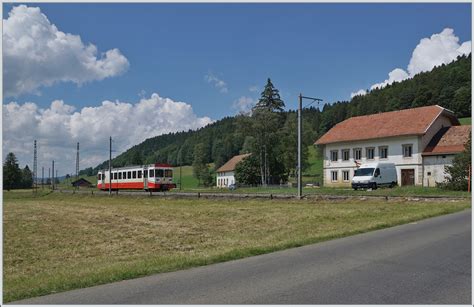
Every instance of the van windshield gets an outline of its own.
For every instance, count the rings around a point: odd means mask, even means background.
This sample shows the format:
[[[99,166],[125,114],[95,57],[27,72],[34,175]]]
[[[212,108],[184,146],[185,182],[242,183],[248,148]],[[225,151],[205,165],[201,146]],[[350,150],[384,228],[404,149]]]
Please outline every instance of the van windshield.
[[[355,170],[354,176],[372,176],[374,172],[374,168],[360,168]]]

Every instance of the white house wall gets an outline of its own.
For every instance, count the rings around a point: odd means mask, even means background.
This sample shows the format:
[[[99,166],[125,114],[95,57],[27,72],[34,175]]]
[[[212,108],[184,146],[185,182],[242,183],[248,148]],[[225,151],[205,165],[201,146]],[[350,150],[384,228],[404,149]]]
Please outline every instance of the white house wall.
[[[384,162],[395,163],[397,171],[398,184],[401,185],[401,169],[414,169],[415,175],[415,185],[422,185],[422,157],[420,151],[421,143],[421,137],[415,136],[402,136],[400,137],[395,137],[375,139],[363,141],[334,143],[325,145],[323,150],[324,160],[324,180],[324,185],[329,186],[350,186],[350,181],[353,177],[356,166],[354,160],[354,148],[362,148],[362,156],[361,163]],[[412,157],[403,157],[403,144],[412,144]],[[388,159],[379,159],[379,146],[388,146]],[[374,159],[366,159],[366,147],[375,147]],[[342,161],[342,149],[349,149],[349,161]],[[349,181],[343,183],[342,170],[349,170]],[[331,151],[338,150],[338,162],[331,161]],[[334,183],[331,179],[331,171],[338,171],[338,181]]]
[[[232,184],[235,183],[235,178],[233,170],[228,172],[219,172],[217,175],[216,186],[219,187],[228,187]]]
[[[435,156],[426,156],[423,158],[424,164],[424,186],[431,187],[436,186],[436,183],[445,181],[445,176],[447,175],[444,169],[445,165],[452,165],[452,160],[453,162],[454,155],[437,155]]]

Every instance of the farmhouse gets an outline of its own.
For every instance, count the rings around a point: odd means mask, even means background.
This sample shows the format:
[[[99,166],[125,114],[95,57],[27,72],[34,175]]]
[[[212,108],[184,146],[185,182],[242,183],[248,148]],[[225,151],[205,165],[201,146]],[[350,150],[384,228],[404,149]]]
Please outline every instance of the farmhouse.
[[[217,175],[217,179],[216,181],[217,187],[228,187],[232,184],[236,183],[235,178],[235,168],[237,164],[245,158],[249,156],[251,154],[244,154],[240,155],[237,155],[233,157],[223,165],[216,171]]]
[[[453,112],[437,105],[423,107],[350,118],[336,125],[314,143],[321,146],[324,160],[323,169],[323,181],[325,186],[349,186],[355,170],[361,163],[378,162],[388,162],[395,163],[399,185],[414,185],[433,186],[438,182],[444,181],[445,174],[444,165],[450,165],[455,154],[462,152],[471,132],[471,126],[461,126]]]

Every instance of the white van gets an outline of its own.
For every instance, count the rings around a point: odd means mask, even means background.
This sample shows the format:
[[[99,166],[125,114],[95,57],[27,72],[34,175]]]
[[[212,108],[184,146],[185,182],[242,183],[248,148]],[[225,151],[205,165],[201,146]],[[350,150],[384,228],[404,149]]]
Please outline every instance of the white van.
[[[360,188],[370,188],[375,189],[378,187],[383,186],[394,187],[397,183],[397,173],[396,168],[394,163],[369,163],[367,164],[363,164],[355,170],[354,176],[352,179],[352,188],[356,190]]]

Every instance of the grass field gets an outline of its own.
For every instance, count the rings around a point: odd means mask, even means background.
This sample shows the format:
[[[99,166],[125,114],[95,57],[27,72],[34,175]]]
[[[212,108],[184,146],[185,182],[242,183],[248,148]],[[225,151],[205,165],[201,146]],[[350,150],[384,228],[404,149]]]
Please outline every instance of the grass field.
[[[33,197],[31,191],[4,192],[3,215],[3,288],[4,302],[141,276],[234,259],[312,243],[404,223],[428,217],[457,211],[470,207],[470,199],[451,202],[406,202],[378,201],[332,202],[249,200],[244,201],[191,199],[179,199],[69,195],[57,193]]]
[[[184,166],[182,167],[181,167],[182,189],[193,189],[198,188],[198,181],[193,175],[193,170],[192,166]],[[179,190],[180,176],[180,167],[177,167],[173,168],[173,180],[177,185],[177,186]]]
[[[459,118],[459,120],[462,126],[463,125],[471,125],[471,117],[466,117],[464,118]]]

